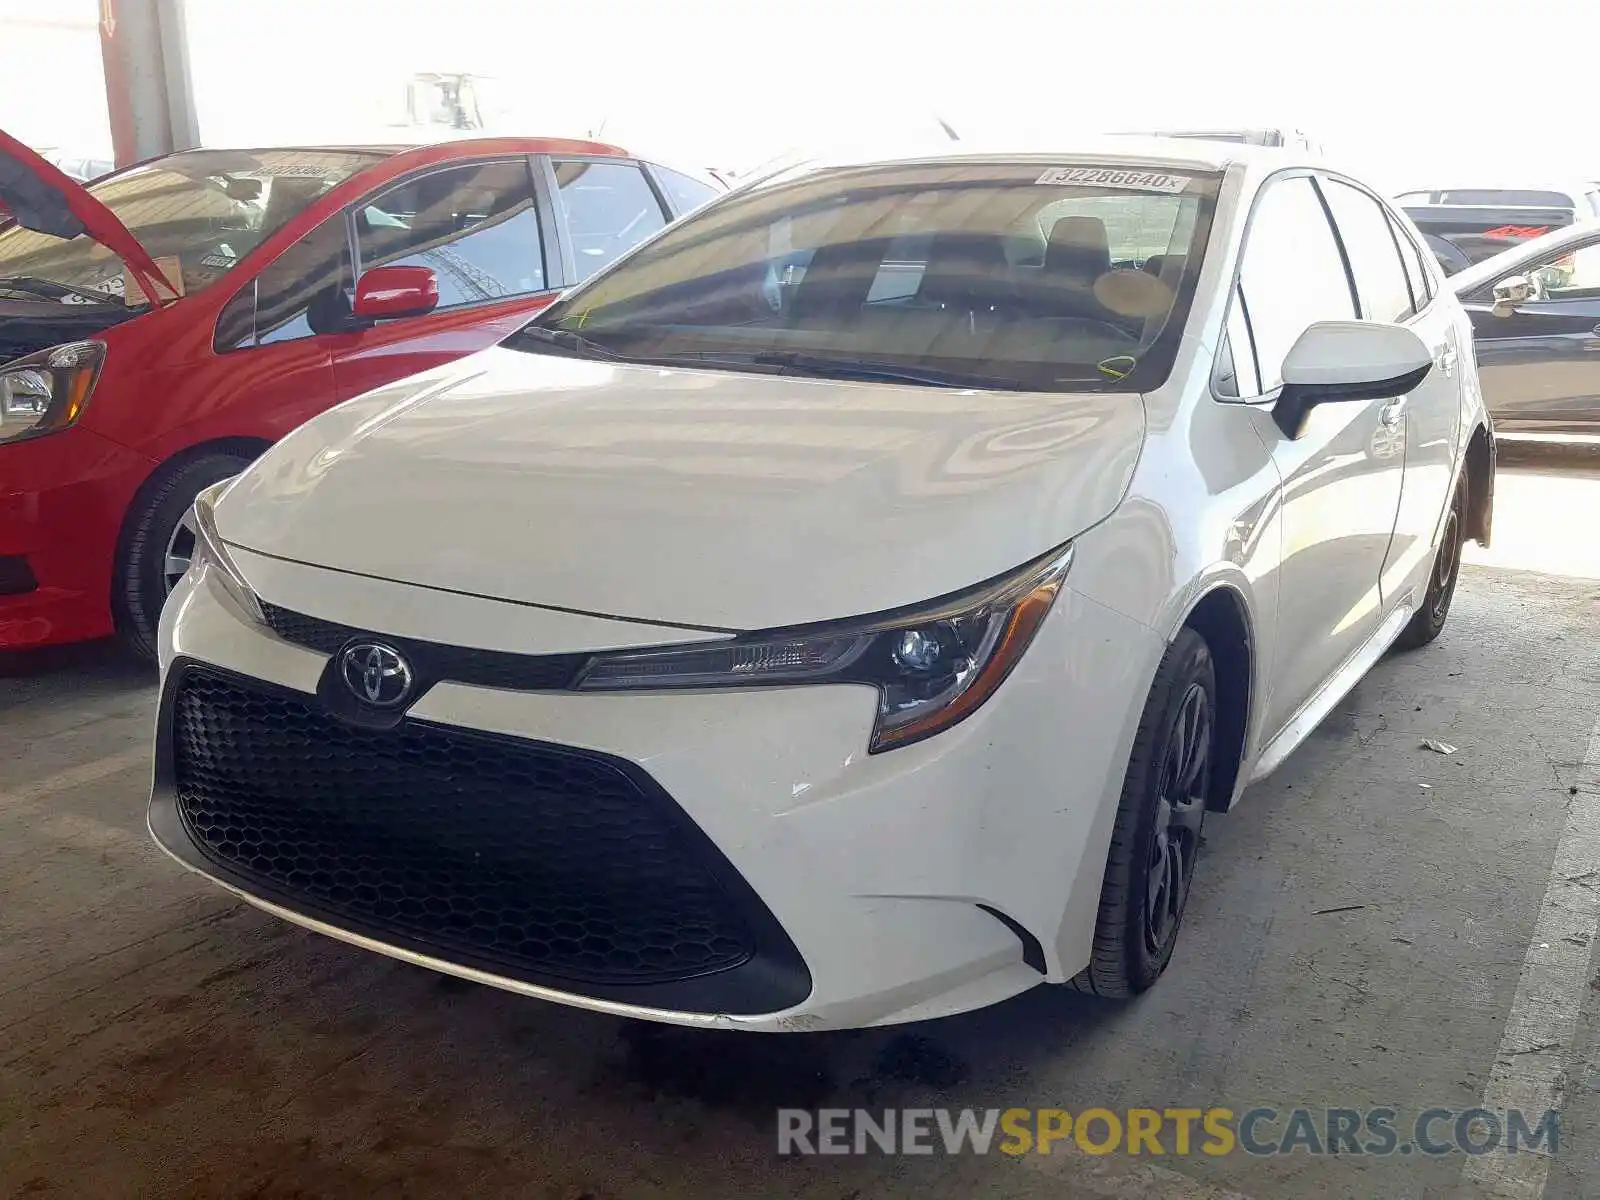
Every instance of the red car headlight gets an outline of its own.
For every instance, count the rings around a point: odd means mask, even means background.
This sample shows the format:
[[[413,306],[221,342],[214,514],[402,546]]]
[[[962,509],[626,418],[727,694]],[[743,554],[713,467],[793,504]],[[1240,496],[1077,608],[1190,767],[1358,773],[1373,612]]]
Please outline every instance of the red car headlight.
[[[104,365],[105,344],[94,341],[80,341],[53,347],[0,366],[0,444],[67,429],[79,419],[87,404]]]

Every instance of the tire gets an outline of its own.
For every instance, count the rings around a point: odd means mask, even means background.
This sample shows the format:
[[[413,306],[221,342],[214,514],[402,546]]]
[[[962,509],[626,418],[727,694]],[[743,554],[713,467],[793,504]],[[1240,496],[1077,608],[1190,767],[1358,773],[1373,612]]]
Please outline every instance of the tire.
[[[1417,649],[1430,643],[1437,638],[1445,626],[1459,575],[1466,514],[1467,482],[1464,475],[1454,495],[1430,572],[1429,585],[1422,604],[1396,640],[1395,648],[1399,650]]]
[[[1215,747],[1216,709],[1215,669],[1207,642],[1193,630],[1184,629],[1167,649],[1158,668],[1137,731],[1115,823],[1102,892],[1090,964],[1070,982],[1077,990],[1109,998],[1129,997],[1147,990],[1167,967],[1179,931],[1200,846]]]
[[[185,522],[198,492],[245,469],[251,459],[234,454],[213,451],[164,467],[141,491],[130,511],[117,569],[116,598],[118,614],[118,632],[126,646],[138,657],[152,662],[156,660],[157,631],[162,608],[182,570],[172,570],[180,564],[185,568],[193,549],[193,534]]]

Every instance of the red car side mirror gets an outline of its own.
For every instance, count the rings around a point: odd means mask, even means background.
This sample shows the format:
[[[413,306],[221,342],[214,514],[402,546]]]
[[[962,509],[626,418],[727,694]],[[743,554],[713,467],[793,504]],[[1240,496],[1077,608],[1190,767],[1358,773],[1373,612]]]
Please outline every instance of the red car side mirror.
[[[432,268],[417,266],[378,266],[365,271],[358,281],[352,305],[353,316],[366,320],[385,320],[422,315],[430,312],[438,305],[439,295],[437,279]]]

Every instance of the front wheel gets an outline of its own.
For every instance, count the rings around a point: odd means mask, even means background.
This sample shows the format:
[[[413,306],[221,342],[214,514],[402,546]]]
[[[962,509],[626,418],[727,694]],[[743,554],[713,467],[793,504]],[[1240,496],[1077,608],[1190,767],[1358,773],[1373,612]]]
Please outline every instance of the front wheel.
[[[156,656],[157,630],[164,602],[188,568],[196,544],[190,513],[196,496],[207,487],[242,471],[250,462],[239,454],[207,453],[165,470],[138,496],[131,512],[118,572],[119,634],[137,656],[153,662]]]
[[[1216,725],[1215,670],[1207,642],[1193,630],[1183,629],[1168,648],[1158,668],[1137,731],[1114,828],[1100,903],[1091,963],[1071,981],[1077,989],[1106,997],[1127,997],[1149,989],[1169,963],[1186,906],[1199,849],[1210,784]]]
[[[1423,603],[1395,641],[1396,648],[1404,650],[1419,648],[1435,640],[1443,629],[1447,620],[1458,578],[1464,540],[1467,486],[1464,476],[1456,491],[1441,534]]]

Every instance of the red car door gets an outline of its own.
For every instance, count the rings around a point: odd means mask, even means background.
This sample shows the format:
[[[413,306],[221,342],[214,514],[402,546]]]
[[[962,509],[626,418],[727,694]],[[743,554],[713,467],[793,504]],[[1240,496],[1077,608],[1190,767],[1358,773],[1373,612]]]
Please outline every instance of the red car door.
[[[202,422],[240,408],[248,411],[247,428],[263,428],[276,438],[332,405],[334,392],[331,331],[343,320],[342,297],[351,285],[349,241],[342,214],[323,221],[278,256],[229,300],[218,315],[212,341],[216,356],[202,367],[216,379],[203,388],[189,387],[190,394],[207,397],[191,406],[194,418]]]
[[[338,334],[329,339],[337,393],[341,400],[491,346],[516,329],[552,300],[563,278],[554,230],[539,204],[530,159],[522,156],[454,164],[411,175],[356,206],[352,215],[359,272],[382,266],[421,266],[434,271],[440,302],[430,314],[379,322],[363,330]]]

